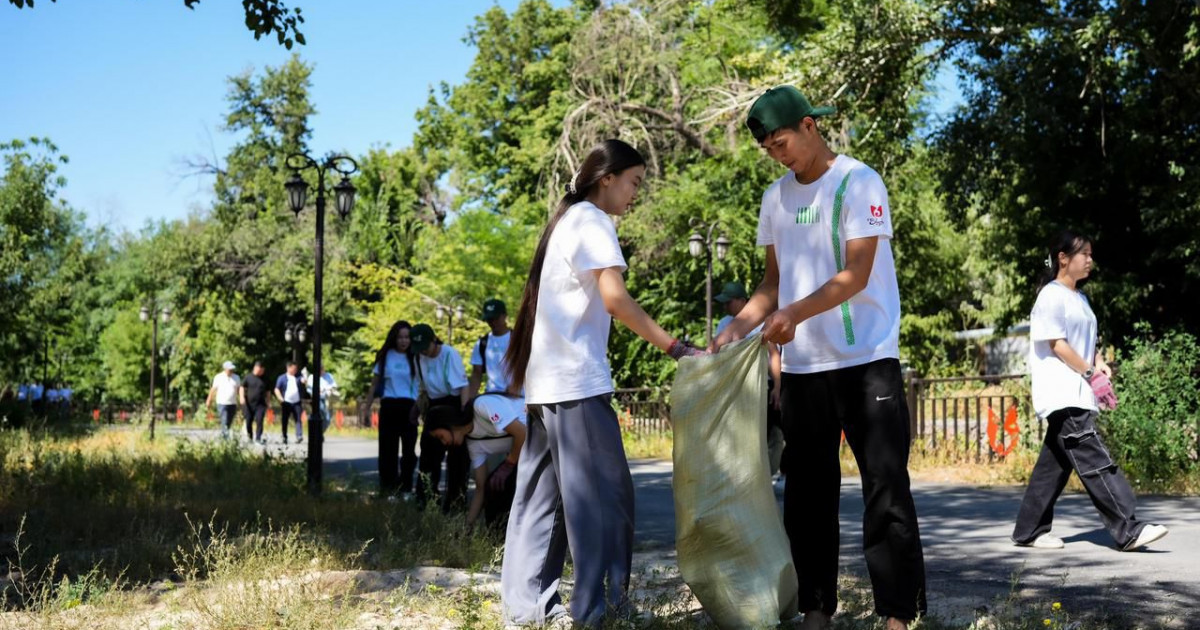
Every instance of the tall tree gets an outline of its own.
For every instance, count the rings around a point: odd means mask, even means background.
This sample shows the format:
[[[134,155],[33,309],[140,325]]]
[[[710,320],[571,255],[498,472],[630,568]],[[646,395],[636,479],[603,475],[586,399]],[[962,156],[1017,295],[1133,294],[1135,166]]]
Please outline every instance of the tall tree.
[[[1179,304],[1200,285],[1200,178],[1200,136],[1195,115],[1200,103],[1200,6],[1183,0],[1152,2],[1086,0],[1062,3],[992,2],[987,7],[968,1],[950,3],[946,16],[948,25],[959,32],[989,35],[964,38],[956,59],[968,91],[966,104],[938,136],[942,183],[960,226],[986,224],[974,246],[1001,285],[1018,288],[1001,302],[1003,319],[1010,322],[1027,314],[1034,296],[1032,280],[1042,269],[1048,243],[1057,230],[1069,227],[1094,236],[1098,266],[1090,292],[1103,326],[1118,339],[1138,320],[1200,329],[1200,314]]]

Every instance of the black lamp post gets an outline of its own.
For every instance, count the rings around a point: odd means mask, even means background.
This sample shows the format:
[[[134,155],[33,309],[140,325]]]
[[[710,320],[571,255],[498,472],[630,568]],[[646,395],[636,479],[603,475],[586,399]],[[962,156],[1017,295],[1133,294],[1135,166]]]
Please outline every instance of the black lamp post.
[[[357,163],[348,156],[331,155],[318,161],[305,154],[293,154],[287,158],[286,165],[293,170],[293,175],[286,185],[290,209],[297,215],[304,209],[310,185],[299,175],[303,170],[315,170],[317,174],[316,196],[314,294],[312,370],[317,376],[314,380],[309,419],[309,442],[307,468],[307,482],[310,493],[319,494],[321,489],[323,449],[321,416],[319,407],[322,363],[321,350],[323,286],[324,228],[325,217],[326,173],[332,171],[341,175],[341,181],[332,188],[335,198],[335,208],[342,218],[347,217],[353,207],[355,190],[348,177],[358,170]]]
[[[453,331],[454,321],[456,318],[461,322],[465,314],[463,306],[460,304],[453,307],[446,306],[439,303],[436,307],[436,315],[439,321],[443,319],[448,319],[448,328],[447,332],[448,338],[448,343],[453,347]]]
[[[170,309],[164,306],[160,313],[155,301],[151,300],[148,305],[142,306],[139,313],[140,321],[145,322],[150,321],[152,325],[152,342],[150,384],[150,417],[149,436],[152,441],[155,435],[156,408],[155,403],[155,374],[157,366],[158,343],[157,342],[158,324],[160,317],[164,324],[170,319]],[[157,313],[159,317],[155,317]]]
[[[688,240],[689,253],[694,257],[705,256],[707,265],[706,274],[706,328],[705,333],[707,346],[711,346],[713,329],[712,318],[712,286],[713,264],[713,248],[718,260],[724,260],[729,250],[730,242],[723,233],[714,241],[713,233],[719,222],[706,223],[696,218],[692,218],[688,224],[696,230]],[[702,236],[700,232],[704,232],[707,236]]]
[[[284,330],[284,340],[292,346],[292,362],[299,365],[299,349],[306,341],[307,334],[306,329],[308,325],[304,322],[286,322]]]

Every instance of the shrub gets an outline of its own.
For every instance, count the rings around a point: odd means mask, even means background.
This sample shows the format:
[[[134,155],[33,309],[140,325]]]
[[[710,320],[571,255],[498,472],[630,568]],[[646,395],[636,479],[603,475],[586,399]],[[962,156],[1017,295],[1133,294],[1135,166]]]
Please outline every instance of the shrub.
[[[1200,348],[1195,337],[1181,330],[1154,336],[1146,324],[1138,324],[1137,335],[1125,349],[1118,353],[1118,373],[1114,375],[1114,385],[1120,401],[1117,410],[1102,413],[1102,424],[1107,446],[1134,486],[1142,490],[1163,491],[1186,490],[1200,479],[1198,452],[1200,436]]]

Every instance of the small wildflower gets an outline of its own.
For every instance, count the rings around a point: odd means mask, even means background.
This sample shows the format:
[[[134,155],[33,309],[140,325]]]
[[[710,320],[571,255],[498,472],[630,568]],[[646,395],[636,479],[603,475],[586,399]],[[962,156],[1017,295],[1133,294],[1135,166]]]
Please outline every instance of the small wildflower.
[[[1062,606],[1060,602],[1054,602],[1052,606],[1053,611],[1057,611],[1061,610]]]
[[[1045,619],[1044,620],[1044,625],[1048,627],[1052,624],[1052,623],[1051,619],[1047,618]]]

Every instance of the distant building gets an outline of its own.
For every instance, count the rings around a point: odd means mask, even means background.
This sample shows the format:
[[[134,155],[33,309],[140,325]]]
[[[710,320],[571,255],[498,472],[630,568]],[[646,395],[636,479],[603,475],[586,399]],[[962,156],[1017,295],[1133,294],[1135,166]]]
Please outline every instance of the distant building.
[[[994,328],[985,328],[961,331],[954,333],[954,338],[961,343],[962,351],[968,356],[974,356],[981,375],[1020,374],[1028,374],[1027,358],[1030,349],[1029,322],[1023,322],[1009,328],[1006,333],[998,336]]]

